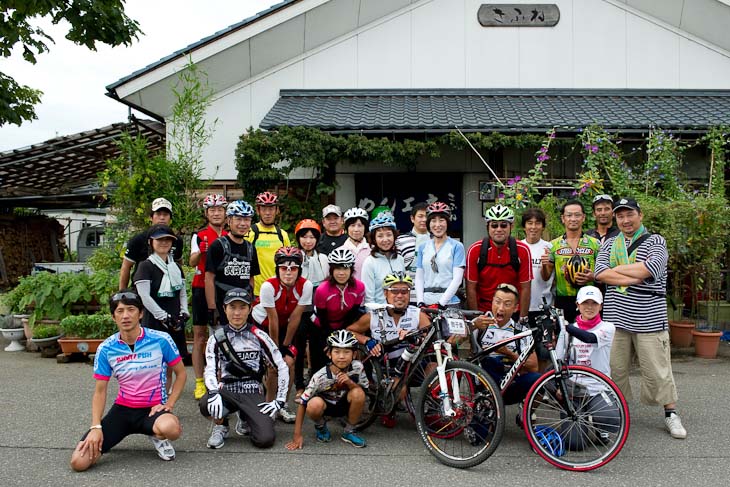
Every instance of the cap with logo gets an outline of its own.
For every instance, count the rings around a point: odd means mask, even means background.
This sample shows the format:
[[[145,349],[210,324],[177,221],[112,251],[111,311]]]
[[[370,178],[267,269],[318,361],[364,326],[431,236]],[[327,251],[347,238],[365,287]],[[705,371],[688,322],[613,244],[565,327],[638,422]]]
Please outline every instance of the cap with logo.
[[[580,288],[577,294],[576,303],[581,304],[587,300],[591,300],[601,305],[603,301],[603,296],[601,292],[597,287],[593,286],[585,286]]]
[[[162,209],[167,209],[172,215],[172,205],[167,199],[163,198],[156,198],[152,203],[151,207],[151,211],[154,213]]]
[[[628,198],[623,198],[613,203],[613,208],[614,212],[620,209],[629,209],[633,210],[640,211],[640,207],[636,200]]]
[[[246,290],[242,288],[233,288],[226,292],[223,302],[225,306],[235,301],[240,301],[246,304],[250,305],[252,301],[251,294]]]
[[[332,204],[330,204],[323,208],[322,213],[322,217],[324,218],[328,216],[330,214],[335,214],[339,217],[341,217],[343,213],[340,207],[336,205]]]

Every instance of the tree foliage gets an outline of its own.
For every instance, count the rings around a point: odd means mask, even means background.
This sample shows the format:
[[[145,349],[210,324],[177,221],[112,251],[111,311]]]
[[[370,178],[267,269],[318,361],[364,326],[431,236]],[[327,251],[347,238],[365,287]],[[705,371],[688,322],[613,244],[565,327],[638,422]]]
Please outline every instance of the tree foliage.
[[[65,20],[69,25],[69,30],[65,37],[72,42],[95,51],[97,42],[111,46],[128,45],[142,33],[137,22],[129,18],[124,12],[124,0],[6,0],[0,3],[0,56],[5,58],[10,57],[14,49],[19,49],[26,61],[35,64],[37,56],[50,50],[48,43],[55,43],[54,39],[34,23],[38,18],[47,17],[56,25]],[[0,71],[0,126],[10,123],[19,125],[24,121],[37,119],[34,106],[40,102],[41,92],[28,86],[19,84],[10,76]]]

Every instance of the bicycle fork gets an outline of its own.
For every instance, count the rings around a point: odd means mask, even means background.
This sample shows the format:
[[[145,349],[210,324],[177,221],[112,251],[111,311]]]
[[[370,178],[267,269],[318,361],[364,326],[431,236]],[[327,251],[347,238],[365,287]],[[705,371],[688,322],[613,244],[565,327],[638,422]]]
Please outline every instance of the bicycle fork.
[[[461,403],[461,395],[454,392],[453,399],[450,397],[445,369],[448,361],[453,359],[451,343],[447,342],[436,341],[433,345],[437,362],[437,372],[439,380],[440,391],[439,396],[443,404],[444,414],[449,417],[454,417],[458,413],[452,408],[452,404],[457,405]],[[458,384],[458,380],[456,376],[456,372],[452,372],[451,382],[453,389],[454,384]],[[446,353],[444,358],[441,352],[442,346]]]

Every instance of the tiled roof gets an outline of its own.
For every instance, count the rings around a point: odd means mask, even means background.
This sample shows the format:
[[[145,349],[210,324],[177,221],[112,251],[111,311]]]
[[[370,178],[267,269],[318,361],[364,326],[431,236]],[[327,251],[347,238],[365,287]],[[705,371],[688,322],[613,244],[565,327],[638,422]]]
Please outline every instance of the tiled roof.
[[[491,89],[389,90],[281,90],[279,99],[259,125],[264,129],[273,129],[280,126],[305,126],[336,132],[448,132],[458,126],[461,130],[515,132],[543,131],[555,126],[568,130],[575,130],[596,123],[607,129],[626,131],[645,130],[652,126],[683,131],[702,131],[717,125],[730,125],[730,90],[649,90]]]

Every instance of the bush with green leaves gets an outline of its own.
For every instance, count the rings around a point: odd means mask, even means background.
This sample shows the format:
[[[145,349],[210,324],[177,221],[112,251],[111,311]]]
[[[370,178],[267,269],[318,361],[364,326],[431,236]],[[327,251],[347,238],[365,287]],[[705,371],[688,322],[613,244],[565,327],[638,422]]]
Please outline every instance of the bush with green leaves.
[[[60,325],[66,337],[70,338],[74,337],[90,339],[104,339],[117,332],[117,327],[111,315],[107,312],[88,315],[83,314],[68,316],[61,320]]]
[[[62,329],[60,325],[46,324],[41,325],[33,327],[33,339],[39,340],[40,339],[44,339],[56,337],[62,335]]]

